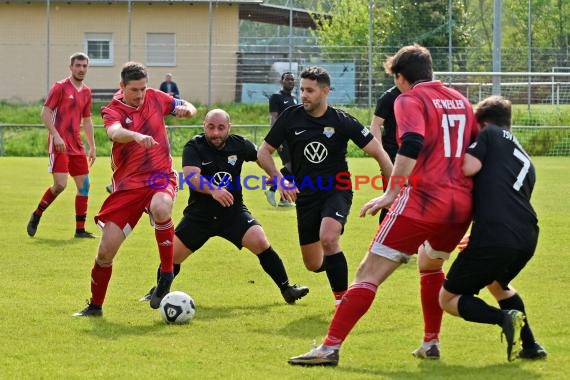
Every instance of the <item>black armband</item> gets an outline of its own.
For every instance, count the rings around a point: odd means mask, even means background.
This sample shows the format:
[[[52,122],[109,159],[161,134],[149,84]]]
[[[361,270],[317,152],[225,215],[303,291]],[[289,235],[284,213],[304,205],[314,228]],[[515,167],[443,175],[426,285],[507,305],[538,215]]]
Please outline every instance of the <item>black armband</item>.
[[[402,142],[397,153],[406,157],[413,159],[417,159],[418,156],[423,146],[424,137],[417,133],[409,132],[404,134],[401,138]]]

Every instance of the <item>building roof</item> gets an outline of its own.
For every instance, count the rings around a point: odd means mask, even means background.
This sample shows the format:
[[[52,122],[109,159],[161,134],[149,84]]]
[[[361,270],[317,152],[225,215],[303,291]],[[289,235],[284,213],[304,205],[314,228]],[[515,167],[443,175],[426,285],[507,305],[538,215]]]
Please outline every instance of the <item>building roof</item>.
[[[289,25],[289,16],[292,9],[293,22],[293,26],[296,27],[316,29],[317,26],[313,17],[317,16],[321,17],[330,18],[331,16],[327,14],[322,14],[304,9],[298,8],[290,8],[286,6],[273,5],[269,4],[241,3],[240,8],[239,17],[240,19],[280,25]]]

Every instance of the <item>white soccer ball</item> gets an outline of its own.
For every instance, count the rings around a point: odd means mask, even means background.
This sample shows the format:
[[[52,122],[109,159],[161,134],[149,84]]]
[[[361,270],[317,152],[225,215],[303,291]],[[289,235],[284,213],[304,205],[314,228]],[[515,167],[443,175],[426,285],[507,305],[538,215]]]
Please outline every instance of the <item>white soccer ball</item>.
[[[180,291],[175,291],[167,294],[162,300],[159,308],[162,318],[166,323],[177,324],[181,324],[189,322],[195,316],[196,308],[194,301],[188,294]]]

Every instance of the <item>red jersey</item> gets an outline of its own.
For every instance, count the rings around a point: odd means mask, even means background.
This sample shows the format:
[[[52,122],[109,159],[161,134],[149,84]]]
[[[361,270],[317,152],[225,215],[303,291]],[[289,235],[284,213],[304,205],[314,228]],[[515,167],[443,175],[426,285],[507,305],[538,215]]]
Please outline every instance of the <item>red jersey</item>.
[[[153,173],[161,172],[172,178],[176,179],[176,174],[172,166],[172,159],[170,153],[170,146],[163,117],[173,112],[175,99],[171,96],[149,87],[146,91],[143,103],[137,109],[122,102],[123,94],[120,90],[111,102],[101,109],[105,129],[117,123],[128,130],[152,136],[159,144],[147,150],[134,141],[127,143],[113,143],[112,154],[113,185],[115,191],[127,190],[150,186],[149,179]]]
[[[397,136],[399,145],[403,135],[410,132],[417,133],[424,137],[424,142],[411,175],[416,177],[415,188],[410,191],[405,213],[408,217],[434,223],[460,223],[471,219],[473,179],[464,176],[462,170],[463,159],[466,149],[475,138],[478,132],[478,128],[471,104],[468,99],[455,90],[446,87],[439,81],[418,83],[411,90],[400,95],[395,101],[395,112],[397,123]]]
[[[75,87],[70,78],[65,79],[57,82],[51,88],[46,100],[44,106],[52,110],[54,115],[54,125],[56,129],[66,145],[66,149],[65,153],[69,155],[86,155],[80,132],[80,125],[83,118],[91,116],[91,90],[84,83],[79,90]],[[54,153],[55,149],[52,142],[52,136],[48,133],[48,149],[50,154]]]

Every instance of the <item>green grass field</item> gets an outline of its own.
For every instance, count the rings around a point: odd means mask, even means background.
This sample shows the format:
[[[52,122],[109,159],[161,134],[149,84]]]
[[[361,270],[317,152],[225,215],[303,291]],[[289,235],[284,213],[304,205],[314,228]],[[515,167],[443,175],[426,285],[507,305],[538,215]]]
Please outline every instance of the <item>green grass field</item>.
[[[71,314],[83,308],[89,293],[90,272],[98,241],[74,241],[74,184],[70,186],[45,213],[35,238],[29,238],[25,231],[28,218],[51,179],[46,169],[47,158],[0,158],[0,215],[3,226],[0,232],[2,264],[0,268],[0,379],[23,378],[220,378],[293,379],[300,378],[360,379],[369,378],[408,379],[444,378],[455,379],[564,379],[570,371],[570,320],[568,316],[570,287],[570,265],[567,258],[570,241],[570,180],[567,176],[570,158],[536,157],[537,183],[533,198],[541,226],[540,242],[535,257],[514,284],[524,297],[531,324],[538,339],[551,353],[547,361],[507,363],[505,345],[500,342],[498,326],[474,325],[445,315],[442,333],[442,360],[438,362],[419,361],[409,354],[420,342],[423,327],[419,297],[419,281],[415,261],[401,268],[379,289],[376,302],[346,341],[338,368],[295,368],[286,363],[287,357],[307,351],[315,338],[318,342],[324,335],[334,307],[326,275],[307,272],[303,267],[298,245],[294,210],[273,209],[266,202],[261,190],[244,192],[246,203],[264,227],[273,246],[281,255],[293,282],[309,286],[312,291],[296,305],[285,304],[276,288],[251,253],[237,251],[231,244],[214,238],[185,263],[172,289],[185,291],[194,297],[198,308],[196,318],[188,325],[170,326],[163,323],[158,312],[137,301],[153,283],[158,259],[153,232],[145,215],[117,255],[102,319],[71,318]],[[355,192],[352,214],[341,243],[348,257],[351,278],[375,231],[377,218],[358,219],[357,212],[363,203],[375,194],[369,187]],[[104,188],[110,177],[108,158],[99,158],[93,167],[88,229],[100,233],[91,220],[106,196]],[[375,174],[376,166],[368,159],[350,159],[353,174]],[[179,219],[187,198],[186,189],[175,204],[175,219]],[[256,165],[248,164],[244,174],[261,174]]]

